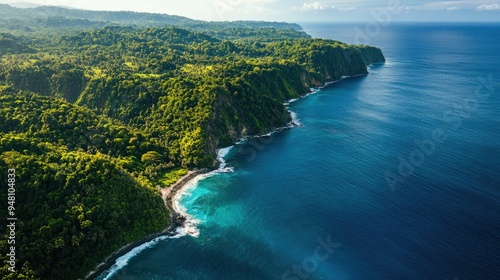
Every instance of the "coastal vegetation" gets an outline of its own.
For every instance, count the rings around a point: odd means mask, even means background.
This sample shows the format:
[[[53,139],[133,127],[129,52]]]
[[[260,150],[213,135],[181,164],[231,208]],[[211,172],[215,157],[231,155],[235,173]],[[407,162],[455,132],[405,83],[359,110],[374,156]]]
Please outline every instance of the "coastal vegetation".
[[[119,247],[167,228],[169,215],[157,188],[170,185],[192,168],[213,167],[216,163],[216,149],[233,143],[243,136],[261,134],[286,125],[292,120],[283,102],[309,92],[310,88],[347,76],[367,74],[366,65],[385,60],[379,48],[361,45],[349,45],[333,40],[313,39],[294,24],[255,22],[207,23],[171,16],[121,12],[95,12],[55,8],[17,9],[0,4],[0,14],[7,15],[0,20],[0,110],[0,171],[1,201],[7,201],[8,178],[5,170],[16,169],[16,212],[18,220],[16,231],[16,273],[9,273],[6,253],[9,245],[3,237],[0,242],[1,279],[79,279]],[[1,216],[5,221],[8,214],[3,206]]]

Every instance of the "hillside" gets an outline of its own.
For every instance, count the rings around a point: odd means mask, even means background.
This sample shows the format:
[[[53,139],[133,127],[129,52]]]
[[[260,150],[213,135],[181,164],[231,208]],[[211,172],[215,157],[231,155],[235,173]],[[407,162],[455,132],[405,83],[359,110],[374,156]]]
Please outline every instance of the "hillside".
[[[16,168],[16,198],[18,218],[18,274],[8,274],[10,278],[31,275],[28,279],[75,279],[81,277],[117,248],[168,227],[168,213],[156,188],[176,179],[180,170],[216,166],[216,149],[229,145],[244,136],[262,134],[287,124],[292,120],[283,102],[309,92],[310,87],[316,87],[345,76],[367,74],[366,64],[385,61],[380,49],[368,46],[354,46],[331,40],[312,39],[293,29],[283,29],[247,22],[217,23],[206,30],[174,27],[141,26],[132,15],[62,9],[61,23],[70,20],[84,20],[99,27],[76,25],[75,29],[61,29],[57,26],[31,27],[29,32],[5,32],[0,34],[0,170]],[[1,172],[2,199],[7,200],[7,173]],[[0,259],[5,265],[0,271],[6,277],[8,265],[4,253]],[[112,14],[119,25],[107,23],[101,26],[97,20],[109,21]],[[171,17],[185,25],[195,24],[190,19]],[[56,8],[39,7],[31,10],[28,14]],[[136,17],[165,17],[160,15],[141,14]],[[22,17],[13,18],[4,20],[26,22]],[[8,244],[2,239],[1,250],[5,252]],[[2,210],[2,218],[6,219],[6,211]]]
[[[176,26],[191,30],[202,31],[228,29],[238,29],[273,28],[279,30],[292,30],[302,36],[306,36],[300,25],[291,23],[279,22],[251,21],[235,21],[231,22],[223,21],[205,22],[207,21],[194,20],[186,17],[163,14],[146,13],[126,11],[94,11],[52,6],[40,6],[23,8],[19,8],[6,4],[0,4],[0,29],[5,28],[11,31],[31,32],[42,29],[53,28],[65,29],[86,28],[92,28],[112,25],[154,27]]]

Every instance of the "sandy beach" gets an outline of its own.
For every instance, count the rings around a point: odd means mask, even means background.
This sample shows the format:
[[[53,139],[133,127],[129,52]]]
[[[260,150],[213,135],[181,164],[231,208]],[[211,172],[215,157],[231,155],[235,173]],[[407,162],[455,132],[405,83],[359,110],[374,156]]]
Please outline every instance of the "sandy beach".
[[[173,236],[177,234],[176,229],[183,225],[185,218],[180,214],[175,211],[175,207],[173,207],[173,199],[179,190],[181,190],[200,174],[208,173],[209,169],[203,169],[199,170],[194,170],[190,171],[171,186],[164,188],[158,187],[162,197],[169,212],[170,218],[170,222],[167,228],[163,231],[148,236],[136,242],[131,243],[124,246],[110,255],[107,259],[100,264],[92,271],[88,273],[85,279],[94,279],[96,278],[105,271],[111,268],[115,263],[117,259],[126,254],[134,248],[140,245],[153,240],[161,236]]]
[[[164,188],[159,187],[161,194],[166,206],[169,211],[171,224],[170,222],[170,227],[172,231],[178,227],[182,225],[184,218],[181,214],[176,211],[173,204],[173,200],[177,193],[190,183],[191,180],[195,179],[198,175],[206,173],[210,170],[207,169],[203,169],[199,170],[190,170],[187,174],[180,178],[177,182],[172,185],[168,187]]]

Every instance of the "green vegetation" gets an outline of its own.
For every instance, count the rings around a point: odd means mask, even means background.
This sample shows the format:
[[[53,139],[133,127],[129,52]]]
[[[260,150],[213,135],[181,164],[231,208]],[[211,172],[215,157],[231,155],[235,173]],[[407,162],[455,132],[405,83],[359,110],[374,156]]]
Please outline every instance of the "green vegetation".
[[[163,230],[168,223],[168,215],[158,191],[146,176],[150,161],[140,165],[135,158],[142,153],[147,154],[152,152],[145,150],[156,146],[128,128],[96,115],[88,109],[76,106],[65,101],[29,93],[12,91],[4,88],[0,93],[2,108],[0,112],[0,161],[1,199],[7,202],[7,169],[16,168],[16,216],[19,221],[16,228],[17,256],[20,263],[25,263],[25,270],[43,279],[67,279],[68,274],[75,278],[92,269],[107,256],[125,244],[138,240],[147,235]],[[7,240],[1,239],[0,244],[2,251],[8,246]],[[4,266],[0,270],[6,275],[8,267]],[[8,274],[15,280],[14,274]],[[4,218],[7,213],[1,212]],[[11,279],[5,276],[1,279]]]
[[[173,184],[187,174],[188,170],[183,168],[177,168],[170,170],[162,175],[161,177],[160,175],[158,182],[163,186],[169,186]]]
[[[169,186],[194,167],[209,167],[214,166],[216,149],[233,143],[242,136],[265,133],[288,123],[291,119],[283,102],[308,92],[310,87],[322,86],[325,82],[339,79],[343,76],[366,74],[366,64],[385,61],[380,49],[367,46],[352,46],[333,40],[312,39],[295,25],[257,22],[206,23],[179,17],[125,12],[94,12],[42,7],[25,11],[5,5],[0,5],[0,58],[0,188],[2,201],[7,201],[7,169],[16,168],[17,253],[17,274],[8,274],[5,253],[9,245],[4,239],[0,242],[2,279],[75,279],[81,277],[119,247],[166,228],[168,224],[168,212],[155,185]],[[183,27],[164,26],[168,20]],[[0,217],[6,220],[5,206]]]
[[[248,21],[218,22],[207,22],[195,20],[180,16],[123,11],[119,12],[103,11],[92,11],[69,9],[61,7],[49,6],[44,6],[33,8],[23,9],[12,7],[6,4],[0,4],[0,30],[4,30],[8,32],[31,32],[43,30],[45,31],[57,28],[59,32],[66,30],[72,30],[91,29],[111,25],[150,27],[181,26],[185,29],[197,31],[220,33],[219,36],[224,37],[226,36],[236,38],[248,37],[248,33],[260,32],[262,39],[268,36],[263,32],[258,29],[275,29],[280,31],[281,34],[285,39],[287,34],[295,38],[300,37],[310,37],[302,31],[302,27],[297,24],[281,22]]]

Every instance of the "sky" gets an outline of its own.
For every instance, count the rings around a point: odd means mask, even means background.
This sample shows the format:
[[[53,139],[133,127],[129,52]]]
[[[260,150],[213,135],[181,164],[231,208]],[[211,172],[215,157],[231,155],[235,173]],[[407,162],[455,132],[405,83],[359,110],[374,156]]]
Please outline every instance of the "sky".
[[[184,16],[195,19],[211,21],[240,20],[259,20],[297,22],[322,21],[354,21],[359,22],[372,20],[391,21],[500,21],[500,0],[460,0],[442,1],[420,0],[321,0],[317,1],[297,0],[170,0],[143,0],[139,1],[121,0],[26,0],[22,1],[10,0],[0,0],[0,3],[6,4],[18,2],[29,2],[43,5],[62,6],[93,10],[123,10],[143,12],[163,13]]]

